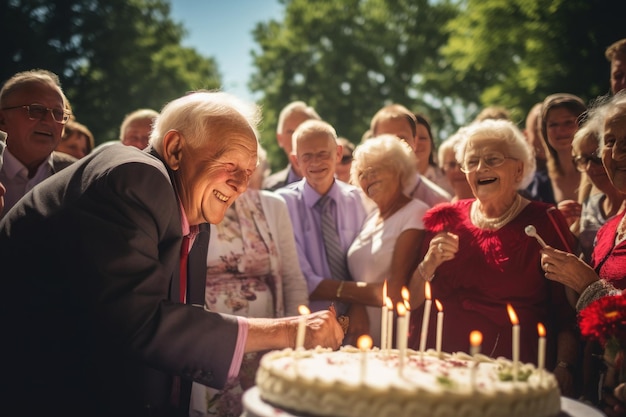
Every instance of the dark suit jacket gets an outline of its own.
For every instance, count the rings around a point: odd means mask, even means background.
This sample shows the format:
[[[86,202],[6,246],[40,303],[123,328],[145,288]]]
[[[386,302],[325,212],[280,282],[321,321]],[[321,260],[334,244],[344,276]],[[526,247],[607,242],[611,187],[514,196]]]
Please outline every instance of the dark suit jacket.
[[[274,191],[279,188],[281,188],[289,184],[288,179],[289,174],[291,170],[291,164],[288,164],[286,168],[276,172],[264,179],[262,186],[264,190]],[[296,179],[299,180],[300,178]]]
[[[30,191],[0,223],[0,278],[4,296],[0,305],[3,340],[2,372],[5,383],[1,396],[0,409],[26,410],[24,415],[58,415],[121,416],[162,415],[169,401],[172,374],[220,389],[225,383],[235,347],[238,329],[236,318],[207,312],[198,307],[178,303],[177,281],[179,273],[179,255],[182,237],[179,203],[168,171],[160,160],[136,148],[113,145],[84,158],[46,180]],[[191,281],[190,288],[204,287]]]

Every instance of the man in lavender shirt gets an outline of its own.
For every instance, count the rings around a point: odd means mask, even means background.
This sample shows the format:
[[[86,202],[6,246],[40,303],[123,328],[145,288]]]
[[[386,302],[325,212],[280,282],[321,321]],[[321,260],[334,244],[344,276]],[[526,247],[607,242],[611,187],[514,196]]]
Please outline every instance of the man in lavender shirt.
[[[335,229],[338,233],[340,252],[344,262],[349,247],[360,231],[366,217],[366,212],[360,192],[356,187],[336,180],[334,176],[336,165],[342,159],[342,148],[337,143],[337,136],[334,128],[326,122],[315,120],[310,120],[301,124],[293,134],[293,149],[290,160],[302,173],[305,178],[276,191],[286,200],[293,225],[300,265],[308,286],[311,310],[316,311],[328,308],[329,302],[341,299],[341,294],[345,280],[352,280],[347,271],[344,276],[332,275],[329,263],[328,248],[325,244],[322,232],[322,217],[318,202],[324,195],[329,197],[330,210],[334,215]],[[347,305],[337,304],[337,313],[346,313]]]

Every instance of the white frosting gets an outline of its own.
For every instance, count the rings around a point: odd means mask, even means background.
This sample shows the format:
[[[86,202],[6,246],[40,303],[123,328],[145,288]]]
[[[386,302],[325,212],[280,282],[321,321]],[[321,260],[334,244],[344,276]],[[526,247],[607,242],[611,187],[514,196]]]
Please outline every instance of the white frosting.
[[[285,409],[318,416],[349,417],[464,417],[529,417],[546,417],[559,415],[560,409],[560,394],[556,380],[553,375],[545,371],[541,373],[531,364],[520,365],[520,375],[528,375],[523,381],[502,380],[502,376],[511,376],[512,363],[505,359],[493,360],[480,354],[474,359],[465,354],[442,354],[440,359],[433,350],[423,354],[409,350],[401,372],[399,366],[398,350],[383,352],[377,349],[362,352],[350,346],[335,352],[323,349],[295,352],[290,349],[271,352],[264,356],[257,374],[256,382],[263,399]],[[366,355],[365,375],[362,379],[362,355]]]

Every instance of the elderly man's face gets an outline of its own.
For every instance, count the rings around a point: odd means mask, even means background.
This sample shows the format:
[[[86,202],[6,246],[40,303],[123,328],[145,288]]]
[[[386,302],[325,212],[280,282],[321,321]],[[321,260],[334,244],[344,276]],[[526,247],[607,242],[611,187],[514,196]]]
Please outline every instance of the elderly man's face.
[[[139,119],[131,122],[125,129],[122,139],[122,143],[127,146],[133,146],[139,149],[143,149],[147,147],[152,127],[152,119]]]
[[[36,104],[61,111],[65,108],[63,97],[58,87],[50,84],[39,82],[25,84],[7,96],[2,106],[5,110],[0,111],[0,128],[7,133],[7,147],[14,156],[27,167],[36,166],[48,157],[57,146],[60,141],[64,125],[55,121],[49,111],[43,118],[31,119],[27,110],[21,106]]]
[[[247,189],[249,179],[255,170],[257,163],[257,141],[253,135],[231,134],[228,139],[229,147],[224,153],[215,159],[207,160],[206,156],[214,153],[211,142],[202,145],[200,149],[185,149],[179,173],[179,188],[181,200],[190,224],[198,224],[206,222],[216,224],[222,221],[228,207],[233,204],[236,198]]]

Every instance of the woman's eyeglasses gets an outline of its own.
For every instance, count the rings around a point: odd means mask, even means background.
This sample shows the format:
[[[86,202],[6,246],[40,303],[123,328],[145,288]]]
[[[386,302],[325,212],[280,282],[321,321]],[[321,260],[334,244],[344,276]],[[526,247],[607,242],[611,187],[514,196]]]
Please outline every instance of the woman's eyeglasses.
[[[51,114],[54,121],[60,124],[66,124],[70,117],[71,113],[64,109],[56,108],[48,108],[40,104],[33,104],[29,105],[24,105],[9,107],[2,108],[2,110],[9,110],[22,108],[26,110],[29,120],[43,120],[49,112]]]
[[[596,165],[602,165],[602,159],[593,153],[592,155],[580,155],[573,158],[573,161],[576,167],[579,172],[586,172],[590,167],[590,162]]]
[[[496,168],[504,164],[507,159],[516,160],[518,159],[512,157],[508,157],[503,154],[499,152],[493,152],[480,156],[471,156],[466,160],[463,163],[460,168],[462,172],[466,173],[470,173],[476,171],[481,160],[482,160],[487,167],[492,168]]]

